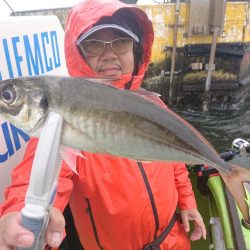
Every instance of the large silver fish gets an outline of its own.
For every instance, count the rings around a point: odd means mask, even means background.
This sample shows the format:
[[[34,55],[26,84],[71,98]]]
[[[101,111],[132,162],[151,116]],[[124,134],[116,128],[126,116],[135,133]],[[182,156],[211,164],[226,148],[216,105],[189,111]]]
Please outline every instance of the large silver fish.
[[[250,181],[250,170],[224,162],[213,148],[201,134],[185,121],[172,111],[162,108],[143,97],[130,91],[119,89],[87,79],[79,78],[42,76],[36,77],[11,79],[0,82],[0,115],[4,118],[31,135],[37,133],[43,125],[50,110],[60,114],[64,117],[62,140],[63,144],[86,151],[104,153],[144,161],[174,161],[192,164],[208,164],[218,170],[238,205],[245,219],[249,221],[248,205],[244,199],[245,193],[242,183],[244,181]]]

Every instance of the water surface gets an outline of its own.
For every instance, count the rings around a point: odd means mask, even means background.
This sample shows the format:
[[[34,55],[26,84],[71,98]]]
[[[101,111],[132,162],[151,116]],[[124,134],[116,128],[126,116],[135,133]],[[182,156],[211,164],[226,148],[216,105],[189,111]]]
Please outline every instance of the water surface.
[[[250,141],[250,98],[248,98],[245,103],[236,109],[232,110],[210,110],[209,112],[205,113],[201,111],[201,107],[185,106],[187,107],[172,107],[176,112],[188,121],[205,136],[212,145],[216,148],[218,152],[223,152],[231,148],[231,145],[234,139],[239,138],[245,139]]]

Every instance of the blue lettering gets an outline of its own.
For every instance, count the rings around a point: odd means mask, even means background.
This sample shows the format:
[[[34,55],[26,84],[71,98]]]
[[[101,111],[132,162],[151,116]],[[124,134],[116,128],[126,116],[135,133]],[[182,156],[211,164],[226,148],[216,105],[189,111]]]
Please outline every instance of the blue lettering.
[[[42,61],[41,52],[38,39],[38,35],[36,34],[33,35],[34,40],[34,44],[35,58],[34,58],[29,41],[28,35],[24,35],[23,38],[24,40],[25,50],[27,61],[27,63],[29,75],[32,75],[32,68],[33,68],[35,75],[39,75],[39,64],[40,66],[42,75],[44,73],[44,69]],[[32,67],[31,69],[31,65],[32,63]]]
[[[4,153],[6,154],[0,154],[0,163],[5,162],[8,158],[8,152]]]
[[[17,151],[21,148],[20,137],[26,142],[30,139],[30,136],[25,133],[21,130],[10,123],[9,122],[10,128],[9,130],[8,122],[3,122],[1,125],[3,134],[7,149],[7,152],[3,154],[0,154],[0,163],[7,161],[9,157],[13,155],[15,153],[12,140],[11,137],[11,135],[12,133],[12,137],[14,140],[14,142],[16,150]],[[10,129],[11,131],[11,132],[10,134]]]
[[[10,156],[14,154],[14,149],[12,144],[11,137],[9,132],[9,128],[8,127],[7,122],[5,122],[1,125],[3,133],[5,140],[7,148],[7,152],[4,154],[0,154],[0,162],[3,162],[7,160],[8,158],[8,156]]]
[[[58,44],[57,35],[56,31],[51,31],[50,33],[52,45],[53,55],[54,60],[55,68],[57,68],[61,66],[59,51]]]
[[[22,77],[22,74],[20,62],[23,61],[22,56],[19,56],[18,53],[17,47],[17,43],[21,42],[20,41],[19,37],[13,37],[12,40],[13,47],[14,53],[16,64],[17,69],[19,78],[21,75]]]
[[[46,31],[39,33],[35,33],[32,35],[24,35],[21,37],[17,36],[11,37],[11,41],[6,39],[2,39],[2,41],[8,74],[10,79],[16,76],[20,77],[25,73],[22,72],[23,68],[27,67],[27,75],[41,75],[52,70],[61,66],[61,62],[59,46],[58,41],[57,33],[54,29],[54,31]],[[0,81],[3,77],[3,71],[2,73],[0,69]],[[24,46],[24,51],[20,50]],[[14,58],[12,58],[12,51],[14,55]],[[15,70],[15,65],[16,67],[16,73]],[[23,44],[20,43],[23,42]]]
[[[20,129],[16,127],[10,123],[10,127],[12,132],[12,137],[13,135],[14,142],[16,149],[16,151],[20,149],[21,147],[21,145],[19,137],[20,136],[25,142],[29,141],[30,137],[29,135],[28,135]]]
[[[52,70],[53,69],[52,64],[52,60],[50,57],[48,60],[47,56],[45,42],[48,44],[49,44],[48,32],[43,32],[41,33],[42,43],[43,47],[44,55],[46,70],[47,72]]]
[[[7,39],[3,39],[3,44],[5,56],[7,64],[9,76],[9,78],[13,78],[14,77],[12,67],[10,56],[9,50],[8,48]]]

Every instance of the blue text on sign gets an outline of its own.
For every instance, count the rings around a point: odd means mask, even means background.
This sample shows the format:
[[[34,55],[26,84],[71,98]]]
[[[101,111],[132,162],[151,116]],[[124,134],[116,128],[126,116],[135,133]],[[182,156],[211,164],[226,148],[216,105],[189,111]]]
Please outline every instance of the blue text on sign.
[[[4,78],[8,78],[21,77],[27,75],[31,76],[36,75],[41,75],[53,70],[61,66],[61,62],[58,43],[57,32],[55,31],[47,31],[39,33],[35,33],[31,35],[14,36],[9,38],[2,39],[1,44],[3,51],[4,58],[0,60],[5,60],[7,67],[8,75]],[[0,80],[2,80],[3,74],[0,68]],[[25,74],[25,70],[28,72]]]
[[[6,151],[0,153],[0,163],[2,163],[6,161],[17,151],[21,148],[21,143],[20,139],[21,139],[25,142],[29,141],[30,137],[25,133],[21,130],[10,123],[6,122],[1,123],[1,127],[3,135],[4,142],[1,142],[2,146],[5,142],[6,147]]]

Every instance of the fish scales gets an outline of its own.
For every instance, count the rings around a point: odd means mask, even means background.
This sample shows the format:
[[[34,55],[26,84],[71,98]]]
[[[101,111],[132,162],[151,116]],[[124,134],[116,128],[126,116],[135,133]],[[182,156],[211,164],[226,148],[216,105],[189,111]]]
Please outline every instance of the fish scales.
[[[184,161],[188,163],[198,164],[203,163],[216,165],[219,169],[221,164],[228,166],[217,157],[212,148],[202,140],[199,139],[189,126],[183,126],[183,122],[176,118],[174,114],[168,112],[168,117],[166,110],[127,90],[122,90],[80,78],[76,78],[42,77],[35,78],[24,78],[25,88],[24,94],[32,89],[31,97],[42,95],[42,101],[46,98],[48,107],[45,106],[43,120],[50,109],[63,115],[66,124],[64,129],[68,133],[63,133],[62,142],[70,146],[76,147],[83,150],[102,153],[108,153],[138,160],[157,160]],[[36,105],[38,110],[42,109],[38,99],[36,104],[32,105],[32,110]],[[18,80],[11,81],[19,87]],[[178,154],[174,153],[177,149]],[[72,134],[71,130],[76,132]],[[116,131],[112,130],[116,127]],[[77,138],[72,136],[75,134]]]
[[[62,141],[66,145],[90,152],[106,153],[135,160],[156,161],[178,161],[195,164],[208,164],[218,169],[225,183],[232,194],[246,220],[250,221],[249,214],[249,209],[244,199],[245,193],[242,182],[250,180],[250,171],[239,166],[231,165],[221,160],[214,149],[198,131],[172,111],[158,106],[141,96],[130,91],[119,89],[87,79],[81,78],[44,76],[40,77],[34,77],[11,79],[0,82],[0,115],[31,135],[38,132],[43,125],[50,110],[60,113],[64,117]]]
[[[81,77],[72,82],[72,79],[66,78],[49,85],[52,88],[47,95],[54,95],[55,92],[63,93],[61,97],[60,103],[51,104],[51,109],[63,114],[64,118],[68,124],[72,124],[74,128],[82,132],[85,138],[87,135],[92,141],[91,145],[96,144],[96,148],[94,152],[108,153],[138,160],[158,160],[185,161],[188,163],[203,163],[218,164],[217,161],[221,164],[221,160],[216,157],[214,152],[208,157],[211,150],[206,144],[202,142],[195,147],[193,145],[198,144],[199,140],[189,132],[190,128],[186,129],[180,121],[166,119],[166,111],[141,97],[134,94],[129,91],[117,89],[113,87],[86,80],[84,82]],[[88,151],[84,138],[78,148]],[[177,149],[183,153],[183,157],[175,152],[172,148]],[[201,150],[203,150],[202,154],[207,156],[205,159],[199,155]],[[190,151],[195,153],[196,157],[192,157]],[[60,90],[53,89],[56,85]],[[78,119],[73,120],[74,114]],[[65,139],[68,145],[69,139]]]

